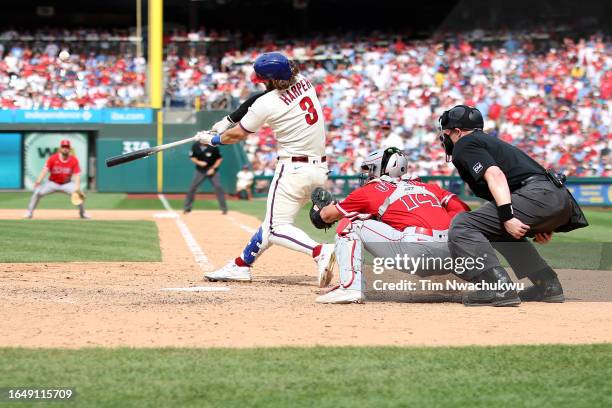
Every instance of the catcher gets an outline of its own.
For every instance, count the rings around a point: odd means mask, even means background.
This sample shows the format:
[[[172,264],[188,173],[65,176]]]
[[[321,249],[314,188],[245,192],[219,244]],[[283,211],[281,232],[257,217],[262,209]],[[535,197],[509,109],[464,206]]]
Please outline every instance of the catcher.
[[[448,230],[452,218],[459,213],[469,210],[469,206],[453,194],[434,184],[427,184],[406,175],[408,160],[398,148],[389,148],[376,151],[368,155],[361,168],[367,172],[369,182],[354,191],[343,201],[335,203],[331,194],[321,189],[315,190],[312,195],[313,206],[310,215],[314,226],[321,229],[331,227],[334,222],[341,220],[337,228],[335,252],[340,271],[340,285],[328,293],[317,298],[317,303],[361,303],[365,300],[363,295],[362,254],[363,247],[375,257],[394,258],[398,255],[416,258],[423,256],[445,259],[451,256],[447,246]],[[410,272],[422,276],[451,273],[452,270],[422,268]]]
[[[35,209],[41,197],[58,191],[71,195],[71,203],[79,208],[79,215],[82,220],[91,218],[86,214],[84,206],[85,195],[80,189],[80,171],[79,162],[76,156],[71,155],[71,146],[70,141],[65,139],[61,141],[59,151],[50,156],[34,184],[34,191],[24,218],[32,218]],[[41,182],[47,174],[50,174],[46,183],[41,186]]]

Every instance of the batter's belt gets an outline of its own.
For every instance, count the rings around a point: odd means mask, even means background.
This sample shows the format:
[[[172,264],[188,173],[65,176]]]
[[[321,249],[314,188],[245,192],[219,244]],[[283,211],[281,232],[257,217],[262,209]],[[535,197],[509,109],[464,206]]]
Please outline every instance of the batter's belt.
[[[293,163],[297,162],[315,164],[325,163],[327,160],[326,156],[292,156],[288,157],[278,157],[278,162]]]

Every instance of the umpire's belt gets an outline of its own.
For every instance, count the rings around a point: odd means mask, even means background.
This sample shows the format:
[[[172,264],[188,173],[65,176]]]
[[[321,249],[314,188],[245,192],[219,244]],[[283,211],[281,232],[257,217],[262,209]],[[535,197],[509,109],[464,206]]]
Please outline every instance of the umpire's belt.
[[[300,162],[305,163],[316,164],[325,163],[327,159],[326,160],[326,156],[293,156],[291,157],[278,157],[278,160],[282,162]]]
[[[408,227],[403,230],[404,234],[405,233],[418,236],[422,236],[424,241],[444,242],[448,242],[448,230],[438,230],[422,227]]]
[[[542,181],[546,181],[550,182],[550,179],[545,175],[536,174],[529,177],[528,177],[520,182],[520,186],[519,188],[531,183],[536,182]]]

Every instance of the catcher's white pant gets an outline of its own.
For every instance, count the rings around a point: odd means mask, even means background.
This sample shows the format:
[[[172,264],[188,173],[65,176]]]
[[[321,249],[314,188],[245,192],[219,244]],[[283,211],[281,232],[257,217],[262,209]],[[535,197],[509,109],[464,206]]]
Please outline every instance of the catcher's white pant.
[[[432,236],[418,233],[415,227],[409,227],[402,231],[396,229],[382,222],[374,220],[357,220],[352,222],[348,230],[336,235],[335,255],[339,266],[340,284],[346,289],[362,291],[365,284],[365,279],[362,272],[363,266],[363,247],[376,258],[394,258],[398,255],[402,257],[405,255],[411,258],[428,257],[444,259],[451,256],[446,243],[448,238],[447,230],[441,231],[433,231]],[[424,268],[415,270],[403,270],[421,276],[428,276],[449,273],[445,270]]]
[[[327,179],[328,169],[326,163],[321,163],[319,159],[311,159],[309,163],[303,162],[293,162],[289,159],[280,159],[270,186],[267,199],[267,209],[264,221],[245,248],[243,252],[242,259],[249,265],[272,244],[276,244],[311,255],[313,248],[319,244],[312,239],[303,231],[294,225],[295,217],[304,204],[310,200],[311,192],[317,187],[322,187]]]
[[[39,203],[40,198],[49,194],[56,192],[62,192],[66,194],[70,195],[78,188],[73,180],[69,182],[64,184],[59,184],[50,180],[48,181],[34,190],[33,194],[29,203],[28,211],[31,215]],[[78,206],[79,210],[79,214],[83,216],[85,211],[83,203]]]

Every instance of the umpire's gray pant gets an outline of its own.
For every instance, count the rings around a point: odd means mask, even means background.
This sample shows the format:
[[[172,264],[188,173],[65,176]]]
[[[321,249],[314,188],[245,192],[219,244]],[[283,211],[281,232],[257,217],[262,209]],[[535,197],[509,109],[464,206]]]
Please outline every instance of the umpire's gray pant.
[[[191,211],[195,197],[196,192],[198,188],[205,179],[209,178],[214,188],[217,199],[220,207],[223,212],[227,212],[227,208],[224,191],[221,185],[218,172],[216,172],[211,176],[207,176],[205,171],[196,170],[187,194],[184,205],[184,210]]]
[[[49,194],[56,192],[62,192],[69,195],[73,193],[77,187],[73,181],[63,184],[59,184],[49,180],[44,184],[35,189],[31,198],[28,208],[28,212],[32,215],[39,202],[40,198]],[[78,207],[80,216],[83,216],[85,212],[84,204],[80,204]]]
[[[491,201],[476,210],[458,214],[453,220],[449,233],[449,249],[454,258],[484,258],[484,268],[470,270],[458,275],[467,280],[473,279],[485,270],[500,266],[500,262],[493,248],[498,250],[507,260],[518,278],[521,279],[549,267],[546,262],[538,253],[532,243],[525,238],[517,240],[508,234],[498,216],[496,204]],[[511,198],[515,216],[524,223],[531,226],[527,236],[532,237],[537,233],[544,232],[549,233],[568,222],[571,216],[572,208],[569,193],[565,187],[559,188],[549,181],[535,181],[513,192]]]

